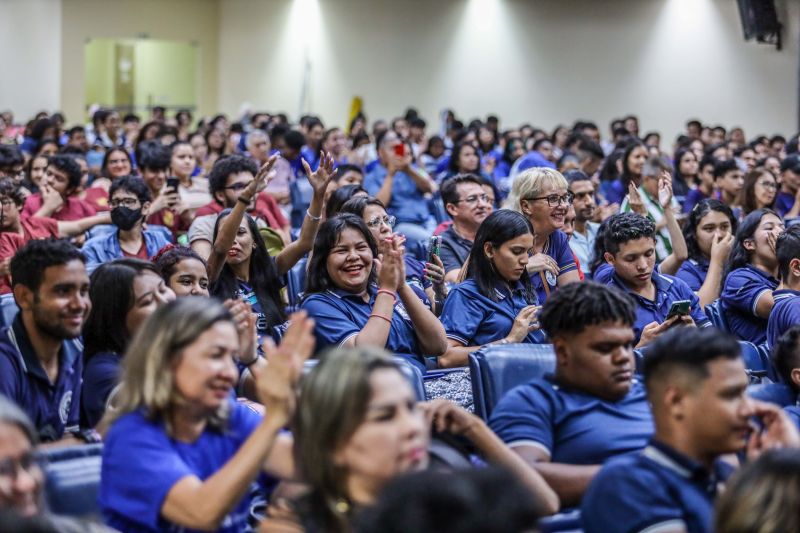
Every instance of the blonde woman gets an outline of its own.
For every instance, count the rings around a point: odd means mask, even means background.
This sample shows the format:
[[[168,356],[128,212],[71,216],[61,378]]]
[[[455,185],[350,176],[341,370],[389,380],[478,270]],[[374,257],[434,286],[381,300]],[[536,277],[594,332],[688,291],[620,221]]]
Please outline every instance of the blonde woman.
[[[527,268],[537,293],[540,304],[544,303],[551,292],[568,283],[580,281],[575,260],[568,243],[567,235],[561,231],[568,209],[573,200],[573,195],[568,190],[568,183],[561,173],[554,169],[537,167],[525,171],[515,177],[505,207],[519,212],[527,217],[533,228],[534,242]]]
[[[294,406],[293,387],[301,372],[303,362],[313,350],[313,322],[300,313],[294,315],[280,348],[265,346],[270,364],[264,372],[255,367],[258,395],[267,412],[263,417],[233,400],[232,392],[238,379],[236,365],[240,341],[230,312],[221,304],[203,297],[186,297],[158,309],[138,332],[125,357],[122,385],[114,411],[110,411],[101,424],[109,426],[104,449],[99,503],[107,524],[121,531],[162,531],[182,528],[231,532],[246,530],[250,500],[248,490],[261,471],[280,478],[292,477],[294,468],[291,456],[291,439],[278,433],[288,422]]]

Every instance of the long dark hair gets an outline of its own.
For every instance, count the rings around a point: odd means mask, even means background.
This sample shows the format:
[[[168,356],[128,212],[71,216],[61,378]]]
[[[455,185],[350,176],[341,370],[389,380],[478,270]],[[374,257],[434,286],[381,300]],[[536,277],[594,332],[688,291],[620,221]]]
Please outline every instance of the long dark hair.
[[[461,142],[456,144],[452,151],[448,166],[448,171],[451,173],[459,173],[463,172],[476,173],[480,173],[480,153],[475,144],[468,142]],[[465,171],[459,170],[459,161],[461,153],[465,147],[471,147],[476,153],[478,159],[478,163],[476,169],[468,169]]]
[[[617,163],[624,154],[623,150],[616,150],[607,156],[601,168],[599,177],[601,181],[616,181],[621,176],[617,167]]]
[[[353,229],[361,233],[371,250],[374,258],[378,256],[377,246],[369,229],[360,217],[352,214],[341,214],[325,221],[319,228],[316,236],[312,253],[308,266],[305,291],[306,295],[323,292],[336,288],[327,270],[327,260],[331,250],[337,243],[342,232],[347,229]],[[370,284],[374,282],[376,278],[375,272],[373,267],[369,279]]]
[[[746,215],[758,208],[756,203],[755,190],[756,185],[764,175],[768,176],[775,181],[777,187],[778,183],[777,179],[770,171],[763,167],[756,167],[745,175],[745,180],[744,185],[739,194],[737,201]],[[773,208],[777,197],[777,188],[776,193],[771,204],[765,207]]]
[[[496,249],[506,242],[526,233],[533,235],[533,229],[529,220],[522,214],[512,210],[502,209],[493,212],[481,224],[477,232],[470,254],[467,274],[467,278],[474,280],[481,294],[493,301],[497,301],[495,286],[501,279],[494,266],[486,256],[484,250],[485,243],[489,243]],[[526,270],[519,279],[525,289],[525,299],[531,305],[536,302],[536,295]]]
[[[127,313],[134,307],[135,299],[133,286],[135,278],[149,271],[160,277],[158,270],[152,263],[134,258],[122,258],[100,265],[91,275],[89,293],[92,307],[83,329],[84,357],[86,362],[95,354],[103,352],[123,353],[135,332],[128,332],[126,326]]]
[[[723,278],[724,279],[733,271],[749,264],[751,260],[751,252],[744,247],[744,241],[751,239],[755,233],[764,216],[771,214],[777,217],[779,216],[771,209],[763,208],[754,211],[747,215],[742,222],[737,231],[735,240],[727,262]]]
[[[624,190],[627,193],[629,183],[633,180],[628,163],[628,159],[632,152],[638,147],[647,148],[642,141],[638,140],[631,141],[626,147],[622,156],[622,171],[620,177]]]
[[[605,231],[606,233],[608,218],[599,225],[596,235],[593,248],[593,260],[590,266],[590,272],[594,273],[602,264],[606,263],[605,256]]]
[[[286,319],[280,294],[281,284],[275,262],[268,252],[255,221],[249,214],[243,214],[255,245],[250,258],[249,267],[249,279],[248,284],[252,287],[262,311],[268,318],[267,328],[283,323]],[[238,281],[232,269],[226,262],[211,289],[211,294],[219,297],[223,300],[234,297],[238,289]],[[213,236],[214,242],[217,237],[221,221],[231,213],[231,209],[225,209],[219,214],[214,227]]]
[[[687,223],[683,230],[684,237],[688,250],[688,257],[697,261],[705,259],[703,254],[699,247],[696,236],[696,231],[702,220],[706,215],[713,211],[717,211],[726,215],[730,222],[731,226],[731,232],[735,235],[737,231],[738,222],[730,207],[718,200],[714,199],[704,199],[696,204],[690,213],[688,217]]]
[[[133,173],[133,166],[131,158],[129,153],[124,148],[116,146],[118,147],[113,147],[107,150],[105,154],[102,162],[101,171],[101,175],[106,178],[111,179],[111,177],[108,168],[109,160],[112,154],[116,152],[122,153],[126,156]]]
[[[677,181],[681,184],[682,190],[687,191],[692,184],[687,181],[687,177],[683,175],[680,169],[682,158],[688,153],[692,154],[695,158],[697,160],[696,154],[688,147],[686,147],[677,149],[674,155],[674,159],[673,182]],[[699,181],[697,173],[692,178],[693,182]],[[700,170],[700,169],[698,160],[698,175]]]
[[[326,218],[331,218],[339,213],[341,207],[355,195],[360,192],[368,192],[360,185],[351,184],[340,187],[333,192],[328,199],[325,210]]]

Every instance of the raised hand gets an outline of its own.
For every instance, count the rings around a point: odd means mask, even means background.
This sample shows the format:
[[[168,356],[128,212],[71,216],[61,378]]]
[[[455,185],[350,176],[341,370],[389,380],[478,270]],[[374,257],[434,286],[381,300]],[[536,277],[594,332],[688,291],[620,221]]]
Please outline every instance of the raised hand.
[[[317,169],[314,173],[307,162],[303,158],[301,161],[304,168],[310,184],[313,190],[315,195],[323,195],[329,183],[335,174],[334,159],[330,153],[320,152],[320,161]]]
[[[659,203],[664,210],[670,208],[671,202],[673,197],[672,178],[668,171],[664,170],[659,178],[658,187],[658,197]]]
[[[40,189],[40,193],[42,200],[42,207],[49,209],[51,213],[64,205],[64,201],[60,193],[53,188],[48,184],[43,183]]]
[[[647,212],[640,194],[637,188],[633,182],[630,182],[628,188],[628,200],[631,210],[635,213],[639,214],[643,216],[647,216]]]
[[[245,199],[250,200],[261,190],[267,185],[269,181],[274,175],[271,171],[280,156],[276,154],[270,157],[261,167],[254,178],[248,185],[241,194]]]

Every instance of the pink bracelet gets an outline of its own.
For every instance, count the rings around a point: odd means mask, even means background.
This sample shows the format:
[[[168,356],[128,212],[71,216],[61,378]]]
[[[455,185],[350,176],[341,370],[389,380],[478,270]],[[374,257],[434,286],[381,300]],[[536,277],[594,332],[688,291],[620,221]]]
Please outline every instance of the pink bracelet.
[[[382,315],[376,314],[374,313],[370,315],[370,318],[375,317],[382,319],[386,321],[390,324],[392,323],[391,319]]]
[[[392,296],[396,305],[397,301],[397,297],[395,292],[385,289],[379,289],[377,292],[376,297],[378,293],[379,294],[386,294]]]

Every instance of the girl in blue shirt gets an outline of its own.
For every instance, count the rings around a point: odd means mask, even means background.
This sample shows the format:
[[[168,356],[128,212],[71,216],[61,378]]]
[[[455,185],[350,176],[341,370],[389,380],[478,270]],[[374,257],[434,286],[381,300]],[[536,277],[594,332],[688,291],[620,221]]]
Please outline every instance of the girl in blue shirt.
[[[93,429],[104,413],[111,393],[118,382],[123,355],[131,339],[150,315],[158,308],[175,299],[175,294],[164,282],[153,264],[137,259],[125,258],[101,265],[91,276],[90,295],[92,309],[83,328],[84,356],[83,385],[81,395],[82,423]]]
[[[737,227],[737,221],[731,209],[717,199],[707,199],[697,203],[689,215],[688,220],[683,232],[689,256],[675,275],[686,283],[698,295],[702,308],[719,298],[723,270],[731,250]]]
[[[725,315],[732,333],[742,339],[758,345],[766,341],[766,332],[768,318],[774,304],[773,291],[777,289],[778,262],[776,254],[776,244],[778,235],[784,230],[784,223],[776,213],[769,209],[758,209],[746,216],[739,227],[726,267],[722,291],[720,295],[722,311]]]
[[[536,315],[539,309],[536,292],[526,269],[534,239],[530,222],[522,215],[513,210],[497,210],[484,220],[478,230],[469,259],[466,281],[453,288],[447,298],[441,318],[448,337],[448,350],[439,360],[440,366],[447,367],[466,366],[469,354],[486,344],[527,343],[544,343],[544,336],[540,331]]]
[[[446,349],[445,331],[440,322],[408,284],[406,280],[402,238],[397,235],[390,236],[381,243],[380,251],[369,229],[360,217],[350,214],[343,214],[328,220],[320,226],[308,268],[306,295],[302,306],[316,322],[317,349],[329,346],[373,346],[383,348],[407,358],[424,372],[425,368],[424,355],[439,357]]]
[[[231,314],[220,304],[202,297],[180,298],[157,310],[134,339],[126,355],[121,388],[114,406],[101,425],[108,426],[103,453],[99,499],[100,510],[107,524],[121,531],[214,530],[233,533],[249,529],[250,487],[264,471],[283,479],[294,475],[290,438],[279,434],[291,416],[296,381],[313,346],[312,323],[302,314],[296,314],[280,348],[270,350],[270,366],[257,376],[258,393],[267,413],[263,417],[248,407],[233,401],[232,394],[237,378],[238,336]]]

